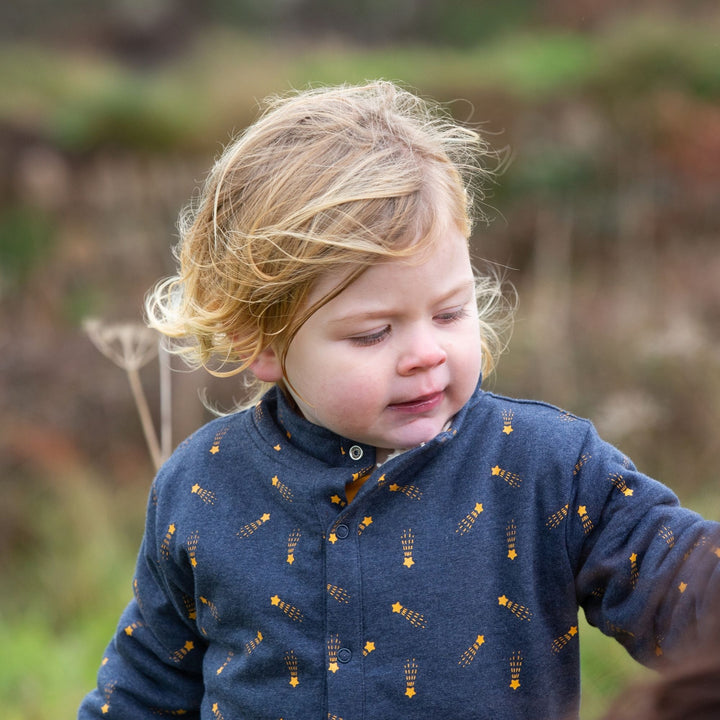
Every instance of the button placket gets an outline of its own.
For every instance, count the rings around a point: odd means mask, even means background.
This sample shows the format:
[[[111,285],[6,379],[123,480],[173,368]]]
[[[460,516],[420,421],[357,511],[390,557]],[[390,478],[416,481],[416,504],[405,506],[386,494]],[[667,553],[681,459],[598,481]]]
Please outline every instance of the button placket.
[[[363,646],[359,636],[361,605],[360,566],[358,552],[358,533],[353,522],[346,518],[338,518],[328,534],[326,557],[326,576],[327,580],[326,611],[330,657],[335,664],[328,674],[328,708],[339,717],[352,716],[358,707],[362,707],[363,670],[362,653],[358,656],[356,649]]]

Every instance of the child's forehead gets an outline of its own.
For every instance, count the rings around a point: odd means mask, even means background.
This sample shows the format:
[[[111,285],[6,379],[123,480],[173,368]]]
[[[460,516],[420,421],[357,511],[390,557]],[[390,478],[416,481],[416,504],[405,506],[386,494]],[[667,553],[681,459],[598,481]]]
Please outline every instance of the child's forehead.
[[[421,295],[429,297],[453,291],[460,286],[474,283],[467,240],[458,228],[453,226],[446,235],[431,238],[411,246],[410,252],[397,257],[380,257],[364,267],[356,264],[349,264],[321,274],[310,287],[307,301],[310,305],[329,297],[340,302],[360,296],[364,298],[371,296],[379,300],[393,289],[397,283],[412,281],[421,277],[424,283],[415,290]]]

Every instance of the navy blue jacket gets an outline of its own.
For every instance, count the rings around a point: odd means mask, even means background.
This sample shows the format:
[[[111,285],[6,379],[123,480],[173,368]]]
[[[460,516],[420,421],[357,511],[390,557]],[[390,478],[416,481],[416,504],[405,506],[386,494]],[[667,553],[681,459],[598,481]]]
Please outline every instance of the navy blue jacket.
[[[719,526],[679,506],[671,490],[638,472],[624,455],[598,437],[591,423],[542,403],[509,399],[478,390],[444,433],[376,468],[373,448],[346,440],[297,416],[275,389],[253,409],[210,422],[182,444],[158,474],[150,494],[145,535],[134,581],[134,595],[102,662],[97,689],[82,702],[79,719],[145,720],[175,716],[208,720],[367,720],[444,718],[533,719],[577,717],[579,701],[578,606],[583,606],[590,622],[617,639],[638,659],[646,663],[698,630],[697,623],[720,598]],[[344,488],[357,475],[370,475],[349,505]]]

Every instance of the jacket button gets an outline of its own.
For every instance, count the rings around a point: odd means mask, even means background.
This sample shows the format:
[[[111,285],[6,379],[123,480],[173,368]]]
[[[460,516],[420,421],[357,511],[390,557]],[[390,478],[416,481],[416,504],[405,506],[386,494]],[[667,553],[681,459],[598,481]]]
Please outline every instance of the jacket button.
[[[349,528],[346,524],[341,524],[336,527],[335,532],[336,537],[340,539],[346,539],[349,535]]]
[[[363,450],[359,445],[354,445],[349,448],[349,453],[352,460],[356,461],[360,460],[363,456]]]
[[[344,664],[350,662],[352,657],[352,653],[350,649],[346,648],[340,648],[337,652],[337,661]]]

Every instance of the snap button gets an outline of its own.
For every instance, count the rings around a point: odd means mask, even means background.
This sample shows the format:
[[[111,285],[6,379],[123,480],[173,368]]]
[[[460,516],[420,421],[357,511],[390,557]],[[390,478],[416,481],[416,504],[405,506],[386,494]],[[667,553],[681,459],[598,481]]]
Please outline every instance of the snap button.
[[[349,535],[349,527],[344,524],[339,524],[335,530],[335,534],[337,538],[342,539],[346,539]]]
[[[352,653],[350,649],[346,648],[340,648],[337,652],[337,661],[344,664],[350,662],[352,657]]]
[[[363,456],[363,450],[359,445],[354,445],[349,448],[349,453],[352,460],[356,461],[360,460]]]

